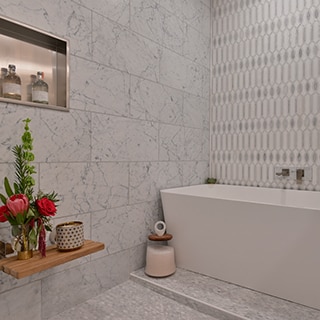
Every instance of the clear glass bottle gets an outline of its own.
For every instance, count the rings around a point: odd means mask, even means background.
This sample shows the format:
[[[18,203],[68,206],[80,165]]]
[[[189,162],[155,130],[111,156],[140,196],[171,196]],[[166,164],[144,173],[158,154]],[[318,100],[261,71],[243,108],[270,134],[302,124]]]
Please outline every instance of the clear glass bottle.
[[[7,68],[1,68],[0,83],[0,97],[3,97],[3,81],[8,72]]]
[[[9,64],[8,69],[9,69],[9,73],[4,77],[3,82],[2,89],[3,87],[3,97],[17,100],[21,100],[21,81],[20,77],[16,74],[16,69],[15,65],[11,64]]]
[[[48,85],[44,80],[43,82],[44,74],[44,73],[40,71],[38,71],[37,74],[37,80],[32,86],[32,101],[37,103],[48,104]]]
[[[37,80],[37,76],[35,74],[31,74],[30,77],[30,82],[27,86],[27,101],[32,101],[32,89],[33,85]]]

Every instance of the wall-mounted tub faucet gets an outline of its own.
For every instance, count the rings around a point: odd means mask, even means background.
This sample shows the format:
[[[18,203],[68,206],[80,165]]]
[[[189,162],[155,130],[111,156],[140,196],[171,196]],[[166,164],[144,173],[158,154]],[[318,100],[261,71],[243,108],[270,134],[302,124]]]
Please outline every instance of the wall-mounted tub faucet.
[[[303,177],[304,179],[304,169],[297,169],[296,172],[296,182],[299,184],[303,183],[302,182]]]
[[[290,176],[290,170],[288,169],[283,169],[279,172],[276,172],[276,174],[277,176],[288,177]]]

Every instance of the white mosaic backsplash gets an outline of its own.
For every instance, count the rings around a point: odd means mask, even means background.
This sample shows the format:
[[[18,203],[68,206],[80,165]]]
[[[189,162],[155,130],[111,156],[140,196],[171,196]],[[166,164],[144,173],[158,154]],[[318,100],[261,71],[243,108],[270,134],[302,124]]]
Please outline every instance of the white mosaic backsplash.
[[[269,0],[265,1],[247,0],[213,0],[212,49],[212,105],[211,150],[212,176],[217,177],[220,183],[242,185],[316,190],[320,190],[320,176],[319,87],[320,64],[319,63],[320,1],[303,0]],[[280,178],[275,176],[276,168],[308,168],[311,178],[298,185],[295,179]]]

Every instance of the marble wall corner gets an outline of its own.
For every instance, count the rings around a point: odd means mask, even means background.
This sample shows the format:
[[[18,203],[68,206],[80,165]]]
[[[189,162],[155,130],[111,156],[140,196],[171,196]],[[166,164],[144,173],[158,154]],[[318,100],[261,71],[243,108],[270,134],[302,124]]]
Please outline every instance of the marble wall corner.
[[[0,294],[0,303],[1,317],[7,320],[26,319],[41,320],[41,298],[42,294],[41,289],[41,281],[37,281],[12,289]]]

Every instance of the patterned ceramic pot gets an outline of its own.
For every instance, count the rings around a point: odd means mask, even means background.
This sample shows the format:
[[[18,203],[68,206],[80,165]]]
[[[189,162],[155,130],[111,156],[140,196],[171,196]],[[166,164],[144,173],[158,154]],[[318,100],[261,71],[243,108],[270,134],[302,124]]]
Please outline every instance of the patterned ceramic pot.
[[[72,222],[68,222],[62,223],[56,226],[56,239],[57,249],[63,251],[67,251],[76,249],[81,248],[84,243],[84,233],[83,222],[79,221],[70,221]]]

